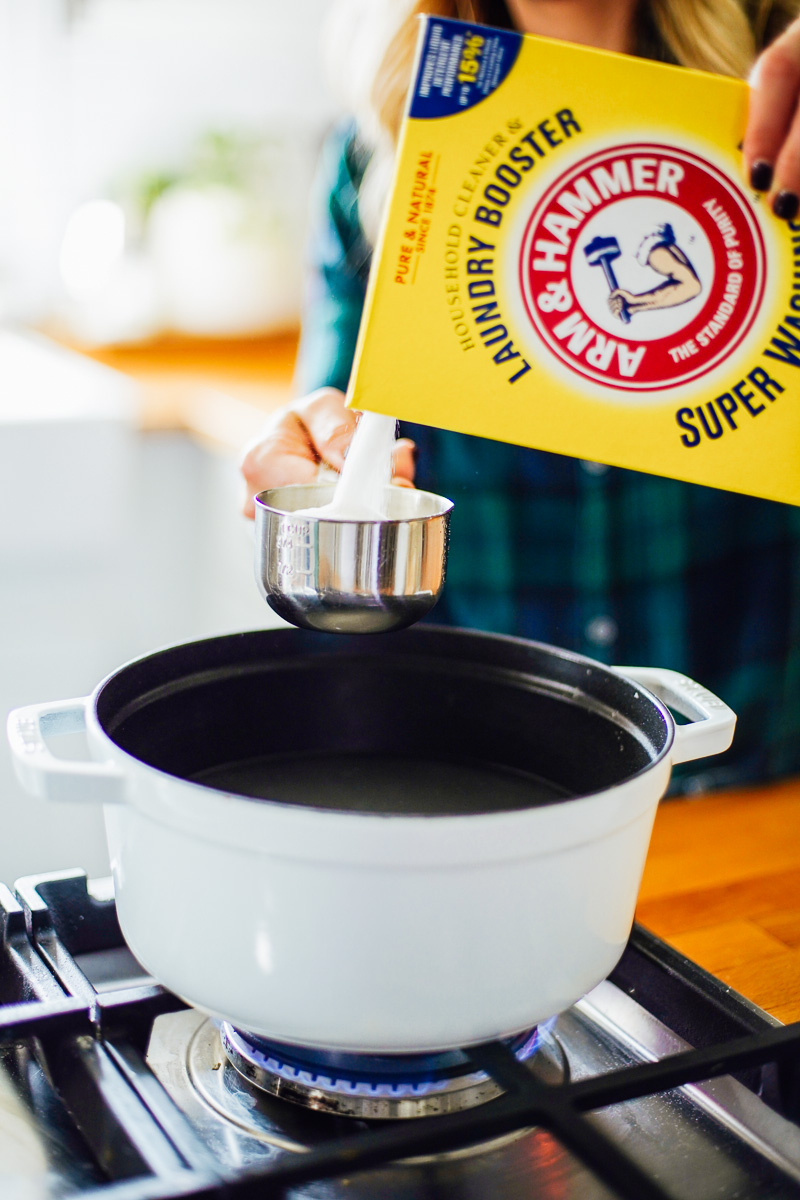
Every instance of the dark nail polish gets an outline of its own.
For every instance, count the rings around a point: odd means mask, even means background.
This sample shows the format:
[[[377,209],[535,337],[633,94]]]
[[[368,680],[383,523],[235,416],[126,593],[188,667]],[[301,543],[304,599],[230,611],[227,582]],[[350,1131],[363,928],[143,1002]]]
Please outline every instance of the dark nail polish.
[[[769,191],[772,183],[773,173],[773,169],[771,164],[764,160],[760,160],[753,163],[750,173],[750,185],[753,190],[761,192]]]
[[[782,190],[776,197],[773,202],[772,208],[775,215],[780,218],[789,221],[793,220],[797,213],[800,206],[800,198],[793,192],[786,190]]]

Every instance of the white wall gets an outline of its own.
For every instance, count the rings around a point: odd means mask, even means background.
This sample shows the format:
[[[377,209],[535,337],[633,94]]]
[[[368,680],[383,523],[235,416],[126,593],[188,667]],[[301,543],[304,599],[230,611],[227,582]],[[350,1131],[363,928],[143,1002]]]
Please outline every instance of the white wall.
[[[253,577],[251,529],[237,513],[238,478],[235,463],[208,451],[181,434],[130,434],[123,490],[127,515],[111,541],[69,563],[46,560],[10,566],[7,557],[0,564],[0,714],[26,704],[86,695],[108,674],[132,658],[171,643],[279,623],[258,595]],[[97,876],[109,872],[101,814],[89,805],[59,806],[28,796],[16,781],[4,736],[0,748],[0,881],[10,883],[21,875],[78,866]],[[81,755],[81,740],[69,737],[52,740],[53,751],[70,758]],[[66,510],[54,495],[51,514],[68,526],[82,514]]]
[[[57,291],[57,254],[66,219],[78,202],[100,196],[139,171],[178,168],[197,136],[209,129],[267,134],[285,141],[290,155],[285,184],[296,204],[302,204],[320,138],[337,113],[321,66],[320,31],[332,0],[65,0],[0,0],[0,315],[41,316]]]
[[[0,716],[23,705],[87,695],[103,677],[132,658],[171,643],[278,623],[258,594],[253,576],[251,525],[238,515],[238,473],[235,462],[206,450],[181,434],[140,434],[135,431],[133,385],[120,376],[39,342],[0,333]],[[96,876],[108,871],[101,814],[87,805],[58,806],[29,797],[16,781],[4,735],[0,742],[0,880],[10,883],[20,875],[80,865]],[[77,752],[79,745],[55,738],[54,753]]]

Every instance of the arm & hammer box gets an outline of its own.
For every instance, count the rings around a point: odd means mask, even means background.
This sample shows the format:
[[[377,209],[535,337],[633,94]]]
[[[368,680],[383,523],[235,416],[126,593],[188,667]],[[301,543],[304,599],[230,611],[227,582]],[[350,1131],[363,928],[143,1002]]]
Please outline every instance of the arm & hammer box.
[[[347,403],[407,420],[800,505],[800,248],[800,222],[780,222],[743,181],[741,151],[749,91],[742,81],[505,31],[424,17],[388,207],[375,255]]]

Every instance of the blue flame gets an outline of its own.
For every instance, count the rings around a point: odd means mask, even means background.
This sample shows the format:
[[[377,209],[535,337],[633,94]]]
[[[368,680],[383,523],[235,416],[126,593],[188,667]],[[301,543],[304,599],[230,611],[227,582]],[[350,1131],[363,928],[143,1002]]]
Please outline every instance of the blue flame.
[[[244,1034],[225,1023],[222,1027],[223,1036],[237,1053],[266,1073],[310,1090],[375,1099],[417,1099],[449,1090],[480,1086],[491,1081],[484,1070],[469,1070],[468,1052],[444,1052],[440,1055],[399,1056],[403,1069],[396,1078],[391,1078],[391,1056],[341,1055],[346,1059],[357,1060],[359,1078],[348,1078],[346,1071],[331,1070],[332,1062],[337,1056],[319,1052],[318,1062],[314,1062],[314,1052],[298,1048],[295,1057],[305,1059],[305,1066],[298,1062],[291,1062],[292,1048],[287,1046],[285,1059],[281,1047],[263,1039]],[[555,1022],[555,1018],[514,1038],[505,1039],[519,1062],[529,1061],[539,1047],[543,1034],[549,1032]],[[409,1068],[417,1058],[420,1076],[409,1078]],[[430,1077],[432,1067],[437,1063],[447,1063],[447,1068],[437,1070],[437,1078]],[[452,1062],[454,1057],[461,1058],[462,1064],[460,1071]],[[375,1079],[364,1078],[373,1066]]]

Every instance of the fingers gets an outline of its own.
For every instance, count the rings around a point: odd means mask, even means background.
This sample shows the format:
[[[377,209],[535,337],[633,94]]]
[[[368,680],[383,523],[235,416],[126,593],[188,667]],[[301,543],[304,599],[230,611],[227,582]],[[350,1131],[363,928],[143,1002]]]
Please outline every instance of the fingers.
[[[775,171],[775,178],[770,199],[775,215],[788,221],[794,220],[800,207],[800,114],[796,114],[793,120],[777,160]]]
[[[343,393],[335,389],[324,388],[297,402],[291,407],[303,423],[307,431],[311,447],[317,458],[338,471],[343,465],[345,453],[357,424],[358,414],[352,410],[345,408],[345,398]]]
[[[772,208],[777,216],[792,220],[800,207],[800,114],[797,107],[800,94],[800,20],[795,20],[779,38],[759,57],[751,77],[750,101],[746,133],[743,147],[746,176],[754,190],[768,192]]]
[[[626,309],[628,300],[630,293],[626,293],[621,289],[617,289],[609,294],[607,302],[612,315],[616,317],[621,317],[622,312]]]
[[[248,448],[241,462],[240,469],[245,481],[245,488],[242,508],[245,515],[252,519],[254,515],[254,496],[263,490],[283,486],[290,483],[311,483],[316,475],[318,459],[311,453],[306,429],[294,413],[286,412],[272,427],[267,429],[258,441]]]
[[[260,491],[296,483],[314,483],[320,464],[326,464],[339,472],[360,414],[344,407],[345,395],[335,389],[325,388],[294,402],[274,414],[257,438],[245,451],[240,467],[245,484],[242,508],[244,515],[252,519],[255,513],[254,498]],[[416,448],[410,439],[398,439],[393,452],[393,483],[403,486],[413,486]]]
[[[392,482],[401,486],[413,486],[416,464],[416,447],[414,442],[407,438],[402,438],[397,440],[393,449]]]
[[[345,450],[356,424],[356,414],[344,408],[344,394],[326,387],[280,410],[272,416],[259,436],[245,451],[240,468],[246,485],[242,508],[246,517],[254,517],[254,496],[263,490],[295,483],[310,483],[315,480],[319,464],[323,461],[338,470],[342,464]]]

